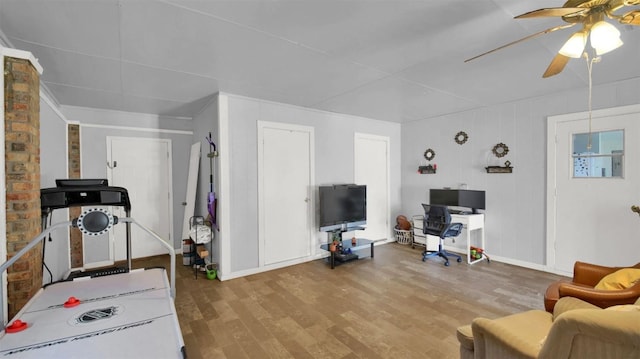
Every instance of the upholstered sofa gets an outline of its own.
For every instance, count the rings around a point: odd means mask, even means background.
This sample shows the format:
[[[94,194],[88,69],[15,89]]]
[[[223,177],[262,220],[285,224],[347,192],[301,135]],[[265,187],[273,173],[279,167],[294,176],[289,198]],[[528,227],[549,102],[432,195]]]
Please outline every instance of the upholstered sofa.
[[[562,297],[556,303],[553,314],[540,310],[532,310],[495,319],[477,318],[470,324],[458,328],[457,335],[460,345],[460,357],[464,359],[474,358],[478,359],[491,358],[592,358],[640,358],[640,299],[633,305],[623,305],[603,309],[574,297]]]

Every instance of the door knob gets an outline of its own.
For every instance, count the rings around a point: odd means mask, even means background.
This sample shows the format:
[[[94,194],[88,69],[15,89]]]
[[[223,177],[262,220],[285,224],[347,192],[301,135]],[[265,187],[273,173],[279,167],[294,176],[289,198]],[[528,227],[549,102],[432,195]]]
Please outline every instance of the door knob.
[[[638,213],[640,216],[640,207],[636,205],[635,205],[631,206],[632,213],[633,212]]]

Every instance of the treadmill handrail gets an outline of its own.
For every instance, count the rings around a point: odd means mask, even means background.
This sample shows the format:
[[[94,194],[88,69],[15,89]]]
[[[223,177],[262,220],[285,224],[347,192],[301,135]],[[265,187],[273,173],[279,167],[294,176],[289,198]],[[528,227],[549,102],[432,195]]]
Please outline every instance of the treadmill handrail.
[[[175,276],[176,274],[175,249],[168,243],[153,231],[139,223],[135,219],[128,217],[122,217],[117,220],[120,223],[134,224],[160,242],[168,251],[170,255],[170,295],[175,301]],[[34,238],[23,248],[14,255],[8,260],[0,265],[0,277],[12,265],[20,258],[45,238],[53,231],[59,228],[73,226],[73,221],[66,221],[57,223],[43,230],[39,235]],[[6,325],[4,313],[4,303],[2,303],[4,296],[4,286],[0,285],[0,331],[4,329]],[[128,270],[132,270],[130,266]]]
[[[21,257],[35,246],[47,236],[55,229],[62,227],[68,227],[72,225],[72,221],[63,222],[57,223],[46,229],[33,239],[24,247],[14,255],[8,260],[0,265],[0,276],[2,276],[8,268],[16,262]],[[4,308],[5,306],[3,302],[0,306],[0,322],[1,324],[0,329],[4,330],[5,326],[5,317]],[[4,285],[0,285],[0,302],[4,301]]]
[[[122,223],[132,223],[136,225],[148,234],[158,241],[167,249],[170,255],[170,289],[171,297],[175,299],[175,249],[168,243],[157,234],[150,229],[136,221],[135,219],[128,217],[121,217],[117,220]]]

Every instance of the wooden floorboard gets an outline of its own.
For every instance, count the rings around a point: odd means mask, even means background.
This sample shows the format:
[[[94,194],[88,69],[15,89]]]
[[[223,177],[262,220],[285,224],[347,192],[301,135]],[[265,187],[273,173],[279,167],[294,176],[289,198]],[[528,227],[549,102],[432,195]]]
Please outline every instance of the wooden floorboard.
[[[375,247],[375,257],[346,263],[331,270],[324,259],[227,281],[207,280],[202,272],[195,278],[192,268],[181,265],[182,259],[178,255],[176,308],[189,358],[332,358],[457,358],[459,354],[455,329],[479,316],[493,318],[531,309],[543,309],[543,293],[549,284],[560,276],[496,262],[471,264],[453,262],[446,268],[438,257],[422,262],[420,249],[393,243]],[[168,255],[134,261],[135,266],[167,265]]]

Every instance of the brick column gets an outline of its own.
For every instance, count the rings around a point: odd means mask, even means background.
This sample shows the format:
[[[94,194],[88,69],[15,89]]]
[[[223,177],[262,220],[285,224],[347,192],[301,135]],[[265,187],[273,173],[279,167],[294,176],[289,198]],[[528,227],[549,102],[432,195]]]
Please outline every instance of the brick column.
[[[77,179],[81,178],[80,156],[80,126],[76,124],[69,124],[67,128],[68,134],[68,179]],[[70,228],[70,248],[71,268],[83,267],[83,241],[82,234],[78,228]],[[80,216],[81,212],[81,207],[69,207],[69,219],[72,220]]]
[[[39,234],[41,229],[40,208],[40,163],[39,74],[28,59],[4,57],[4,101],[5,159],[6,217],[6,236],[7,254],[9,258],[22,248],[33,238]],[[38,245],[19,260],[8,271],[8,304],[9,318],[13,317],[42,286],[42,246]]]

